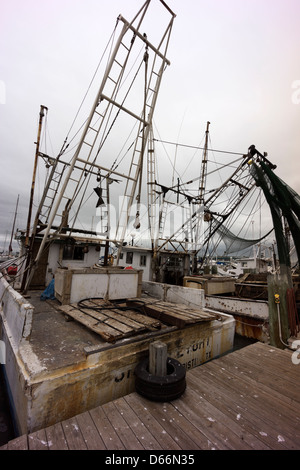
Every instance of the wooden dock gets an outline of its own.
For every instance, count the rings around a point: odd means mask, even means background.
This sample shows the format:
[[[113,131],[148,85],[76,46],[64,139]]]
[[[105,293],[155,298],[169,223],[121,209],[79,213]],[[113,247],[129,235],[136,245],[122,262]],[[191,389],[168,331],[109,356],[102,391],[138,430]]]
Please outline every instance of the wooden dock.
[[[158,450],[229,450],[300,450],[300,365],[292,362],[292,352],[279,350],[261,343],[256,343],[204,364],[187,372],[187,389],[181,398],[169,403],[157,403],[146,400],[136,393],[132,393],[126,396],[39,431],[19,437],[7,443],[1,450],[112,450],[116,451],[129,450]]]

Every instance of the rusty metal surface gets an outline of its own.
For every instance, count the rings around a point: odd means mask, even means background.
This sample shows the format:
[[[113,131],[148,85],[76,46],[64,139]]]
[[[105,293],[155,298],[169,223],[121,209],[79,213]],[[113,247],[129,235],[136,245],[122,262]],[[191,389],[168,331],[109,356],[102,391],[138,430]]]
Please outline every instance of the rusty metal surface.
[[[269,339],[269,321],[264,321],[254,318],[249,317],[241,316],[234,314],[234,317],[236,321],[236,330],[235,328],[236,333],[242,336],[258,340],[262,342],[267,342]]]

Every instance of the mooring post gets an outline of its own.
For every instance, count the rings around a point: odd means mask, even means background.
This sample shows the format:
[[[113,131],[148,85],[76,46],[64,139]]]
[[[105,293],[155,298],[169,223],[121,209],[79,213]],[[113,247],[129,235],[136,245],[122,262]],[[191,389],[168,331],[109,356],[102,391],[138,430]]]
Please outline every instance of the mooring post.
[[[155,341],[149,345],[149,370],[150,374],[157,376],[163,376],[167,375],[167,345],[160,341]]]
[[[267,278],[268,286],[269,321],[270,339],[270,345],[281,349],[285,349],[289,336],[288,314],[286,299],[286,291],[289,286],[288,277],[284,274],[279,274],[273,275],[269,274]]]

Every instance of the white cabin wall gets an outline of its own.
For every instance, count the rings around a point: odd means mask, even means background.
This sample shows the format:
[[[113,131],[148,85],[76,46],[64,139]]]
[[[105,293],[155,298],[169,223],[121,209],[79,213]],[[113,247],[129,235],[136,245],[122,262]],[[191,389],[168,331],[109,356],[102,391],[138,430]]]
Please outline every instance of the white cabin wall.
[[[126,263],[126,256],[127,252],[130,252],[130,248],[129,250],[123,251],[123,258],[119,260],[119,261],[118,265],[122,267],[127,267],[131,266],[135,269],[143,270],[143,280],[148,281],[152,280],[152,273],[151,268],[152,260],[152,256],[150,252],[145,252],[147,253],[140,251],[140,252],[132,250],[133,254],[133,258],[132,263]],[[141,266],[140,263],[140,259],[142,255],[146,255],[146,266]]]
[[[62,260],[61,265],[63,267],[67,267],[71,269],[78,268],[90,267],[95,264],[99,263],[99,256],[101,252],[95,250],[95,246],[89,246],[89,252],[84,254],[84,260]],[[48,266],[46,272],[46,286],[50,283],[57,269],[60,267],[58,263],[59,257],[60,244],[51,244],[49,251],[48,262]]]

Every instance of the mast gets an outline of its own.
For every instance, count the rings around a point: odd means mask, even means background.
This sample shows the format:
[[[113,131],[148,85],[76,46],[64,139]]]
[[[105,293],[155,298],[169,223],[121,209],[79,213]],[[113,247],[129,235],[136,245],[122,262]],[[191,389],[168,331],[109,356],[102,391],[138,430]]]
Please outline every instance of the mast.
[[[200,239],[200,228],[203,227],[204,215],[204,198],[206,185],[207,171],[207,155],[208,145],[209,127],[210,123],[208,120],[205,135],[205,142],[202,163],[200,177],[199,195],[198,200],[199,200],[199,204],[197,212],[195,228],[196,227],[194,245],[195,243],[195,250],[193,254],[192,265],[192,272],[195,273],[197,272],[197,254],[198,252],[197,247],[199,243]]]
[[[204,204],[204,196],[206,184],[207,170],[207,157],[208,143],[209,127],[210,123],[211,122],[207,121],[207,126],[205,136],[205,141],[203,157],[201,170],[200,183],[199,192],[200,190],[199,197],[199,202],[200,204]]]
[[[16,206],[14,217],[13,225],[12,229],[10,242],[9,247],[9,255],[12,251],[12,242],[14,231],[16,219],[18,206],[19,200],[19,194],[18,196]]]
[[[38,158],[39,157],[40,141],[42,126],[43,119],[45,115],[44,111],[48,111],[47,107],[41,104],[40,108],[39,121],[36,148],[34,163],[32,181],[30,194],[30,198],[28,214],[27,223],[25,242],[25,248],[27,251],[26,263],[21,285],[21,292],[24,289],[27,277],[28,271],[28,267],[30,263],[31,258],[31,254],[34,240],[34,234],[32,234],[32,239],[29,245],[30,228],[34,195],[36,175]]]
[[[97,169],[105,172],[104,178],[110,178],[110,174],[117,174],[125,179],[125,193],[122,198],[127,202],[121,210],[122,225],[119,218],[116,234],[113,239],[104,238],[106,243],[111,242],[122,246],[126,233],[130,211],[137,188],[138,193],[136,198],[139,212],[142,179],[143,159],[159,88],[164,70],[170,63],[166,56],[170,33],[175,15],[162,0],[160,2],[172,16],[158,46],[154,46],[140,30],[151,0],[147,0],[130,23],[119,14],[118,23],[123,23],[121,32],[110,55],[102,80],[90,112],[84,126],[80,140],[71,160],[65,167],[64,175],[55,188],[55,192],[46,196],[48,201],[47,216],[41,227],[43,237],[37,254],[30,267],[25,290],[29,286],[35,270],[47,243],[57,238],[70,237],[77,240],[75,222],[78,218],[78,213],[84,202],[84,198],[90,176]],[[114,168],[114,162],[110,169],[96,162],[99,156],[105,164],[107,157],[103,150],[107,137],[120,113],[135,119],[139,124],[139,129],[129,172],[117,173]],[[127,96],[131,88],[124,94],[122,86],[126,79],[125,72],[130,66],[129,58],[137,48],[133,45],[138,41],[142,41],[146,49],[143,61],[145,65],[145,81],[143,114],[137,114],[131,102],[127,107]],[[63,228],[63,214],[69,213],[72,208],[75,214],[72,226]],[[147,77],[148,58],[151,54],[152,66]],[[58,217],[62,220],[59,224],[53,224]],[[101,242],[102,238],[98,236],[93,241]],[[78,202],[77,209],[74,202]]]
[[[36,174],[38,158],[39,155],[40,141],[42,127],[42,123],[44,116],[45,116],[44,111],[48,112],[48,108],[42,105],[41,104],[40,108],[38,131],[35,156],[33,171],[32,182],[30,196],[29,209],[28,213],[27,226],[26,232],[25,247],[27,247],[29,242],[30,227],[32,211],[33,202],[35,186]]]

